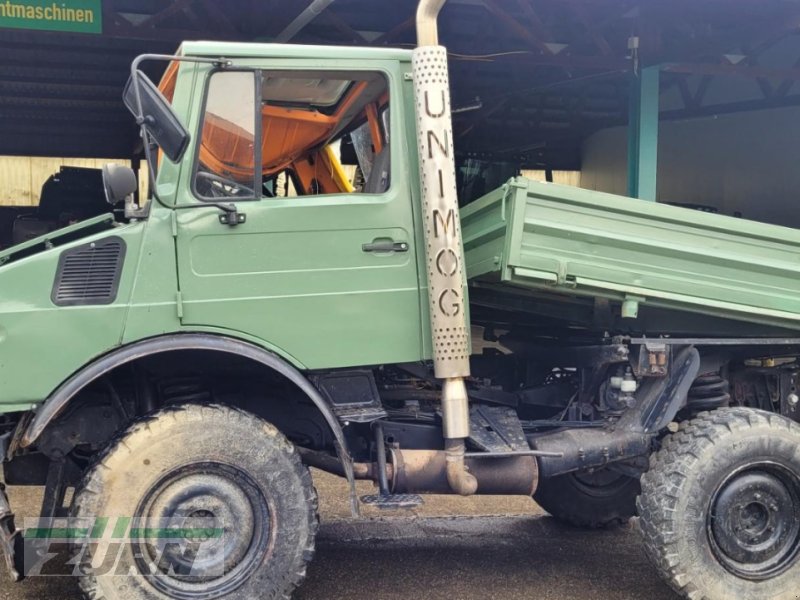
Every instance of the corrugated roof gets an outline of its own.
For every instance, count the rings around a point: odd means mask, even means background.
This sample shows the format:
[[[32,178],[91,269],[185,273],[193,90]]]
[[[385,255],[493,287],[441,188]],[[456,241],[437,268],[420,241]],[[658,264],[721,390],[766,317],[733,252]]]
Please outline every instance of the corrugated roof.
[[[448,0],[440,19],[441,40],[450,52],[453,105],[455,110],[456,151],[522,158],[530,167],[575,168],[580,164],[580,142],[598,129],[627,122],[628,82],[633,70],[647,64],[665,64],[661,87],[670,101],[663,118],[680,118],[800,104],[800,47],[796,44],[800,27],[800,3],[789,0],[670,0]],[[307,1],[291,0],[103,0],[103,31],[102,35],[0,29],[0,154],[128,157],[140,151],[136,130],[120,99],[132,59],[140,53],[173,53],[184,39],[269,42],[307,6]],[[292,42],[360,46],[354,49],[333,48],[329,51],[355,58],[374,56],[365,46],[412,48],[415,42],[414,22],[415,0],[334,0],[330,7],[302,29]],[[190,42],[193,52],[217,53],[215,42]],[[251,53],[253,46],[234,45],[227,52]],[[387,48],[386,57],[406,57],[407,53]],[[734,78],[740,86],[724,84]]]

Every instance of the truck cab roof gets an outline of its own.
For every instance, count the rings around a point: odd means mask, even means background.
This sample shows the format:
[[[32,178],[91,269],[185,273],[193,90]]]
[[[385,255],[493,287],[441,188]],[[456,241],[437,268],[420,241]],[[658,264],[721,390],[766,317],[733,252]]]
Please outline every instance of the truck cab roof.
[[[362,60],[392,60],[406,62],[411,62],[412,51],[394,48],[386,48],[308,45],[265,43],[220,42],[216,41],[187,41],[182,43],[176,54],[186,56],[223,56],[227,58],[260,58],[264,57],[283,58],[329,58],[333,56],[343,60],[351,59]]]

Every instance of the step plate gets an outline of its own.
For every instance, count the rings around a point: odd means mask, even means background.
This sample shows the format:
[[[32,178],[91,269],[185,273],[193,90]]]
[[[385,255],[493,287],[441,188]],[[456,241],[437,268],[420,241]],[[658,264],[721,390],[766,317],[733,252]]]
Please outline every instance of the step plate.
[[[375,506],[383,510],[410,509],[415,508],[423,504],[424,502],[421,496],[414,494],[395,494],[387,495],[375,494],[373,495],[366,495],[361,497],[362,503],[369,505]]]

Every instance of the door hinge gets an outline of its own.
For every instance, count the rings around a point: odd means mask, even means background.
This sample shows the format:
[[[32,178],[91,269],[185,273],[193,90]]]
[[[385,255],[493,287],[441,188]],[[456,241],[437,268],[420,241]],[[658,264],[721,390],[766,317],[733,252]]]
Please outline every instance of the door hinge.
[[[177,211],[173,210],[171,213],[171,231],[173,238],[177,238],[178,232]]]
[[[184,315],[183,307],[183,303],[182,292],[179,290],[176,294],[176,304],[177,314],[178,318],[182,320]]]

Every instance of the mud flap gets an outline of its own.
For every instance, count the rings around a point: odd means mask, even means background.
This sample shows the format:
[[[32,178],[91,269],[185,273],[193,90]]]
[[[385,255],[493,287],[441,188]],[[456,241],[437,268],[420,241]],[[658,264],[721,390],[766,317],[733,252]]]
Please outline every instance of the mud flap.
[[[16,528],[14,519],[14,515],[11,511],[10,506],[5,491],[5,486],[0,483],[0,552],[13,581],[19,581],[23,578],[21,561],[23,554],[22,550],[23,542],[21,531]]]

